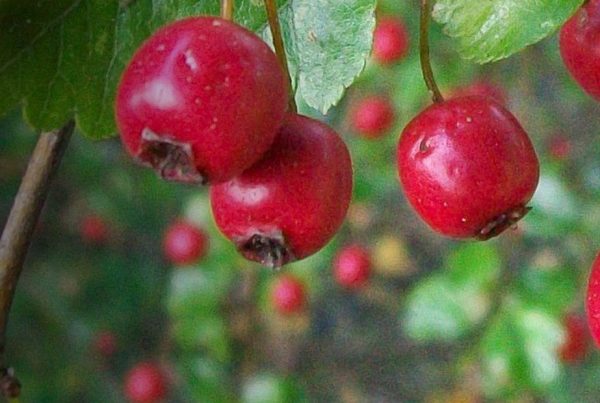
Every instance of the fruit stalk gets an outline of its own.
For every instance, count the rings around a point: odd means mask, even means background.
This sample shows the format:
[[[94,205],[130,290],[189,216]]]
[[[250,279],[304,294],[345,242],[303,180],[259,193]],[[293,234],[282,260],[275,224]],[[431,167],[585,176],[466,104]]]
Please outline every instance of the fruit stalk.
[[[265,6],[270,30],[272,35],[275,51],[285,75],[288,80],[290,90],[289,109],[292,112],[297,112],[297,108],[294,97],[294,91],[292,91],[292,84],[287,57],[285,50],[284,43],[277,11],[275,0],[265,0]]]
[[[221,17],[226,20],[231,21],[233,16],[234,4],[234,0],[221,0]]]
[[[18,396],[20,389],[20,384],[13,374],[11,369],[5,367],[3,354],[5,350],[6,334],[9,313],[16,287],[38,218],[47,196],[51,180],[59,164],[74,129],[74,122],[70,121],[62,129],[41,134],[32,155],[0,239],[0,390],[5,397],[12,398]]]
[[[431,65],[429,43],[429,23],[431,15],[431,8],[428,0],[421,0],[420,27],[419,41],[420,51],[420,60],[421,68],[425,82],[434,103],[439,103],[444,101],[443,97],[439,89],[435,80]]]

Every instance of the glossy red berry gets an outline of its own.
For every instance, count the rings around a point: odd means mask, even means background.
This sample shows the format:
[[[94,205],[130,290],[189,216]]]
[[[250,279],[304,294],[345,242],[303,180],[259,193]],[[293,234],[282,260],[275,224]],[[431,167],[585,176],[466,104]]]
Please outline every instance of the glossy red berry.
[[[574,314],[567,314],[564,319],[565,335],[566,337],[564,342],[559,349],[559,355],[562,361],[566,363],[578,363],[586,358],[589,342],[588,330],[584,319],[578,315]]]
[[[395,116],[394,106],[388,98],[374,95],[366,97],[357,101],[355,105],[351,108],[350,114],[352,127],[360,136],[367,138],[377,138],[386,133],[392,126],[394,122]]]
[[[165,375],[157,364],[149,362],[143,362],[138,364],[130,370],[126,376],[125,383],[125,396],[129,401],[137,403],[152,403],[160,401],[166,396],[167,390],[167,381]]]
[[[451,97],[456,98],[470,96],[480,96],[489,97],[493,99],[497,102],[503,105],[507,104],[508,97],[504,89],[495,83],[479,79],[466,86],[455,88],[451,93]]]
[[[600,252],[596,258],[592,266],[588,284],[586,301],[587,321],[593,338],[597,346],[600,347]]]
[[[273,285],[271,298],[273,306],[277,312],[284,315],[296,313],[302,311],[306,304],[305,285],[297,278],[289,274],[287,275],[283,275],[276,279]]]
[[[258,36],[237,24],[215,17],[192,17],[175,22],[157,31],[136,52],[125,71],[119,85],[116,103],[116,118],[123,143],[130,154],[140,163],[152,167],[165,179],[191,183],[219,182],[232,178],[253,164],[267,151],[284,119],[288,96],[287,82],[274,53]]]
[[[80,224],[80,232],[82,240],[87,243],[94,244],[99,244],[107,241],[109,234],[108,226],[103,218],[99,216],[94,214],[90,214],[83,218]]]
[[[590,0],[573,16],[569,19],[561,29],[559,40],[562,59],[570,73],[573,77],[585,91],[597,100],[600,100],[600,0]]]
[[[352,189],[352,169],[349,153],[341,138],[328,126],[320,122],[300,115],[290,114],[269,152],[255,165],[231,181],[211,187],[211,204],[215,220],[221,231],[236,244],[237,248],[246,258],[271,267],[278,267],[289,262],[307,257],[322,248],[332,237],[342,223],[349,205]]]
[[[465,97],[452,99],[432,105],[415,117],[403,131],[398,146],[397,160],[400,179],[406,196],[413,207],[427,224],[439,233],[456,238],[470,238],[487,239],[497,235],[520,220],[528,211],[527,204],[536,189],[539,177],[539,163],[529,137],[512,114],[491,98],[479,97]]]
[[[98,333],[95,338],[94,343],[94,347],[97,352],[101,355],[105,357],[109,357],[115,354],[116,350],[117,352],[118,344],[117,339],[113,332],[104,330]]]
[[[339,285],[349,288],[358,288],[366,284],[370,276],[371,270],[371,261],[370,254],[366,249],[359,245],[351,245],[342,249],[336,257],[333,264],[334,276]]]
[[[163,250],[165,255],[172,264],[179,265],[185,265],[194,263],[204,256],[207,252],[209,243],[207,235],[199,228],[193,224],[185,221],[180,220],[172,224],[167,230],[164,236],[163,243]]]
[[[372,55],[375,61],[381,64],[390,64],[398,61],[405,57],[409,48],[409,36],[408,31],[403,21],[396,17],[387,16],[379,19],[373,34],[373,48]]]

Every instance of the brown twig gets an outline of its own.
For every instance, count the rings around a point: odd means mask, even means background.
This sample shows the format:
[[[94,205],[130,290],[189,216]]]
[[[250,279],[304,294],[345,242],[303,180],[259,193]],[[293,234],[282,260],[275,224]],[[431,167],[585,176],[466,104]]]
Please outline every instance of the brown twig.
[[[289,107],[290,111],[297,112],[297,109],[292,88],[292,82],[289,67],[279,20],[275,0],[265,0],[265,6],[270,30],[272,35],[274,48],[284,73],[288,80],[289,86],[291,92],[289,102]]]
[[[234,0],[221,0],[221,17],[226,20],[231,21],[233,16],[234,4]]]
[[[429,24],[431,16],[431,8],[428,0],[421,0],[420,29],[420,60],[423,76],[427,87],[434,103],[444,102],[443,97],[436,83],[431,65],[429,43]]]
[[[74,129],[74,122],[70,121],[63,129],[41,134],[32,155],[0,239],[0,364],[0,391],[5,397],[12,398],[17,397],[20,391],[20,385],[11,368],[7,368],[4,362],[4,356],[6,340],[6,329],[10,310],[15,290],[39,215],[46,199],[51,180],[59,164]]]

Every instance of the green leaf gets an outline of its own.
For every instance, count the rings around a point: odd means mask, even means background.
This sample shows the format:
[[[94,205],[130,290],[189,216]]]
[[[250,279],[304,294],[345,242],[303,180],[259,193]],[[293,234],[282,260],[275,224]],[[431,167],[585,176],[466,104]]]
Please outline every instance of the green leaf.
[[[376,4],[376,0],[345,0],[342,5],[339,0],[294,0],[289,7],[281,12],[281,21],[286,41],[286,50],[289,56],[291,73],[297,88],[297,97],[301,97],[309,106],[324,113],[342,98],[345,88],[350,86],[363,69],[370,54],[372,43],[372,34],[375,24],[374,9]],[[271,34],[265,31],[264,36],[268,38]]]
[[[525,389],[543,390],[559,379],[561,367],[558,358],[557,351],[564,338],[563,329],[559,321],[543,311],[525,308],[516,303],[512,303],[507,305],[487,330],[481,342],[483,378],[483,385],[487,394],[492,397],[505,397],[521,392]]]
[[[472,60],[478,63],[484,63],[501,59],[509,56],[532,44],[537,42],[549,35],[562,25],[582,4],[584,0],[437,0],[433,9],[433,15],[434,19],[445,26],[445,31],[448,35],[459,39],[458,49],[463,58]]]
[[[457,286],[451,282],[445,272],[420,282],[417,286],[408,296],[404,318],[405,330],[409,337],[420,341],[435,340],[451,341],[459,338],[471,330],[473,326],[484,318],[489,308],[489,296],[480,289],[470,286]]]
[[[31,125],[40,130],[48,130],[60,127],[69,119],[75,116],[80,130],[89,137],[98,139],[115,135],[113,107],[117,83],[121,73],[134,51],[154,30],[170,21],[192,15],[218,14],[219,2],[212,0],[135,0],[126,7],[120,7],[118,0],[71,0],[37,1],[7,0],[0,3],[0,24],[2,30],[0,44],[0,116],[19,105],[23,105],[24,114]],[[253,30],[261,28],[266,20],[263,4],[254,0],[237,0],[235,20]]]
[[[449,272],[451,277],[455,283],[468,284],[472,284],[478,287],[489,287],[497,278],[500,272],[501,266],[500,258],[496,249],[491,243],[484,243],[478,242],[464,244],[451,253],[446,263]]]
[[[557,267],[552,269],[538,268],[531,268],[523,272],[520,276],[516,285],[516,293],[521,301],[528,306],[532,307],[536,307],[554,315],[559,318],[564,314],[573,303],[576,298],[578,287],[578,272],[568,267]]]

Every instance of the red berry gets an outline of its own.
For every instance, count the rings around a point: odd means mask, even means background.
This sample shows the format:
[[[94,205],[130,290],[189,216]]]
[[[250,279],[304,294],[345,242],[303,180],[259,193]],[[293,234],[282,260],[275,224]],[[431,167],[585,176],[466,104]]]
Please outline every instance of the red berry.
[[[275,282],[273,286],[271,295],[273,307],[281,314],[290,314],[302,311],[306,303],[305,286],[300,280],[290,274],[280,276]]]
[[[109,357],[113,355],[117,350],[117,340],[115,335],[110,331],[100,331],[96,336],[94,342],[94,346],[97,352],[101,355],[105,357]]]
[[[551,157],[556,160],[561,161],[568,159],[571,153],[572,149],[571,143],[569,139],[559,135],[552,138],[549,143],[548,150]]]
[[[588,346],[588,335],[585,320],[578,315],[570,314],[564,318],[564,324],[566,332],[566,337],[565,342],[559,347],[559,355],[562,361],[568,363],[574,363],[582,361],[586,357]]]
[[[600,347],[600,252],[596,258],[591,269],[591,273],[588,282],[586,306],[588,325],[591,331],[592,336],[595,341],[597,346]]]
[[[81,222],[80,227],[80,233],[83,240],[85,242],[93,244],[97,244],[105,242],[108,238],[109,233],[108,228],[103,218],[97,215],[91,214],[84,217]]]
[[[600,0],[590,0],[572,17],[565,23],[560,32],[559,42],[562,59],[573,78],[577,81],[584,90],[597,100],[600,100]]]
[[[350,288],[358,288],[366,284],[369,278],[371,270],[371,260],[369,252],[359,245],[351,245],[342,249],[335,259],[333,267],[336,281],[342,286]]]
[[[512,114],[491,98],[477,97],[453,98],[428,107],[410,122],[403,132],[398,145],[397,161],[400,179],[409,202],[428,225],[438,232],[451,237],[488,239],[499,234],[508,227],[512,226],[528,212],[526,205],[535,191],[539,177],[539,163],[529,137]]]
[[[408,31],[404,23],[401,19],[394,17],[384,17],[379,19],[373,34],[373,57],[379,64],[390,64],[398,61],[405,57],[409,48],[409,36]]]
[[[216,17],[192,17],[175,22],[162,28],[149,38],[137,51],[123,74],[117,93],[116,117],[122,140],[130,154],[141,164],[151,166],[165,179],[191,183],[219,182],[230,179],[256,162],[270,147],[284,118],[288,95],[287,83],[276,57],[269,47],[255,34],[236,24]]]
[[[507,105],[507,95],[504,89],[497,85],[487,81],[481,80],[477,80],[466,86],[455,88],[452,92],[452,97],[455,98],[470,96],[480,96],[489,97],[493,99],[497,102],[503,105]]]
[[[161,369],[156,364],[149,362],[142,362],[133,367],[126,376],[125,383],[125,394],[128,400],[137,403],[149,403],[158,402],[166,396],[167,390],[167,380]]]
[[[168,228],[164,236],[163,243],[163,247],[164,253],[171,263],[178,265],[193,264],[207,253],[209,240],[206,234],[199,228],[189,222],[181,221],[177,221]]]
[[[322,248],[333,236],[341,224],[348,208],[352,191],[352,169],[349,153],[341,138],[328,126],[320,122],[300,115],[290,114],[270,150],[259,163],[231,181],[211,187],[211,203],[216,223],[223,233],[236,244],[237,248],[246,258],[271,267],[279,267],[289,262],[307,257]]]
[[[388,98],[380,96],[369,96],[358,101],[351,110],[351,122],[354,129],[358,134],[366,138],[377,138],[386,133],[393,125],[395,116],[394,107]]]

